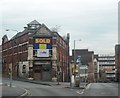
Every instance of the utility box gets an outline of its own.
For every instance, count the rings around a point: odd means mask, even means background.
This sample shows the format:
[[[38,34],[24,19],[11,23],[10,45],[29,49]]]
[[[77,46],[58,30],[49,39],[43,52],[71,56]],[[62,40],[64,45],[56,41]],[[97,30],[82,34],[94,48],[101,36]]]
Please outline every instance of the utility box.
[[[80,80],[78,76],[76,76],[75,79],[75,87],[79,87],[80,84]]]

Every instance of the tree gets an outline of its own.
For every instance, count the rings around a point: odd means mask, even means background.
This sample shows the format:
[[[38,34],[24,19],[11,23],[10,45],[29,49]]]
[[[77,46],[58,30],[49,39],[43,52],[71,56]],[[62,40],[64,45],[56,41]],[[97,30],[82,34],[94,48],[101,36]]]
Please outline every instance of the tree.
[[[51,31],[54,32],[59,32],[61,27],[60,25],[56,25],[56,26],[51,28]]]

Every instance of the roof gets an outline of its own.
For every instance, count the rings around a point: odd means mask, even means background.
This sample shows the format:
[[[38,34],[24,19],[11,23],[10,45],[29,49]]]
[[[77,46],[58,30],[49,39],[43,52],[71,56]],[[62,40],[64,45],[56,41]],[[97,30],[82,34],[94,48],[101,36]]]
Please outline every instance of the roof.
[[[40,23],[38,21],[34,20],[29,23],[26,25],[40,25]]]
[[[29,30],[27,27],[24,31],[20,32],[19,32],[14,36],[10,39],[14,39],[22,35],[26,34],[30,32],[35,32],[37,30]]]
[[[11,38],[12,39],[14,39],[20,36],[28,33],[31,32],[35,33],[37,30],[38,29],[29,29],[29,26],[25,28],[22,32],[18,32],[16,35]],[[34,20],[28,24],[26,25],[42,25],[40,23],[35,20]]]

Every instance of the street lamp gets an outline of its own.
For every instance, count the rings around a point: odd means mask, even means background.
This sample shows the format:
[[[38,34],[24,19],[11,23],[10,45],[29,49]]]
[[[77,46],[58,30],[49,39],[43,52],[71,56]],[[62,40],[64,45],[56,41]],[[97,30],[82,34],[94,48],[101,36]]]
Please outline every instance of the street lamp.
[[[72,67],[74,62],[72,61],[74,60],[72,60],[69,65],[70,71],[70,88],[74,87],[73,86],[73,78],[72,75],[73,77],[73,72]]]
[[[74,40],[74,72],[75,70],[74,74],[75,86],[76,84],[76,59],[75,46],[75,42],[77,41],[81,41],[81,39],[79,40]]]
[[[13,60],[13,45],[14,45],[12,41],[12,65],[10,67],[10,87],[12,87],[12,72]],[[15,30],[6,29],[6,31],[16,31],[18,34],[18,32],[19,31]]]
[[[18,34],[18,31],[17,30],[13,30],[12,28],[12,30],[8,29],[5,30],[8,31],[16,31]]]

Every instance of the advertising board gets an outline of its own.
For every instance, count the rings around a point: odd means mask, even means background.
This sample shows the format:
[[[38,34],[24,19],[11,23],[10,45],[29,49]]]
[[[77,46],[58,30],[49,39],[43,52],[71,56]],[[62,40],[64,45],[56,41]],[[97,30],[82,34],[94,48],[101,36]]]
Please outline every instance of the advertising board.
[[[52,44],[51,39],[49,36],[48,38],[46,37],[47,38],[43,37],[41,38],[34,38],[34,46],[33,44],[34,48],[33,53],[34,57],[50,57],[52,54]]]

